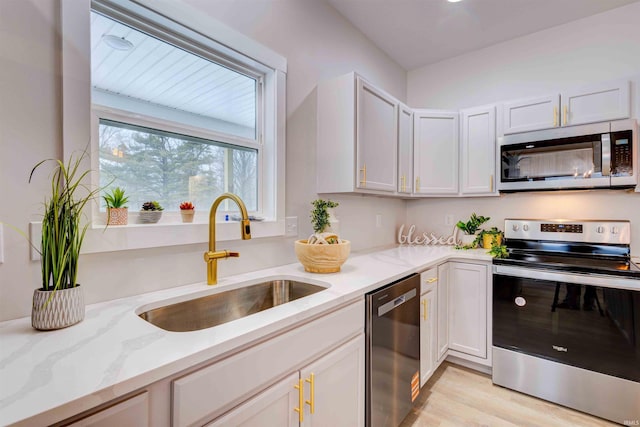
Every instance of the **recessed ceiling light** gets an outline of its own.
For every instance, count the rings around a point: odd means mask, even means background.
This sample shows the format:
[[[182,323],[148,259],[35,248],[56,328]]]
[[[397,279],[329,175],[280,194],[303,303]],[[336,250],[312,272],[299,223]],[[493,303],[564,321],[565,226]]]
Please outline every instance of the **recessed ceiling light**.
[[[134,47],[133,43],[127,40],[123,37],[119,37],[114,35],[107,34],[102,36],[102,40],[110,47],[117,50],[126,51],[130,50]]]

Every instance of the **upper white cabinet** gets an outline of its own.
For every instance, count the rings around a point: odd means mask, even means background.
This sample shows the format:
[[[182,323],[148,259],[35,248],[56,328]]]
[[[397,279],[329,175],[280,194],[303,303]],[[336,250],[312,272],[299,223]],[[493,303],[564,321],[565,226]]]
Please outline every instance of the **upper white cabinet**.
[[[589,85],[576,89],[543,97],[507,102],[503,104],[503,133],[507,134],[545,129],[562,126],[567,126],[611,120],[629,118],[631,112],[630,81],[614,81]]]
[[[496,146],[496,128],[495,105],[462,110],[460,114],[461,120],[461,142],[460,146],[461,152],[460,160],[461,174],[460,194],[465,195],[488,195],[497,194],[494,180],[496,167],[496,158],[495,154]]]
[[[447,112],[431,110],[414,110],[414,194],[421,195],[456,195],[458,191],[458,159],[459,131],[458,112]]]
[[[317,172],[317,193],[368,192],[376,194],[395,193],[397,188],[398,148],[398,101],[389,95],[365,81],[353,72],[318,85]]]
[[[398,111],[398,193],[409,194],[413,191],[413,119],[414,115],[413,110],[400,103]]]

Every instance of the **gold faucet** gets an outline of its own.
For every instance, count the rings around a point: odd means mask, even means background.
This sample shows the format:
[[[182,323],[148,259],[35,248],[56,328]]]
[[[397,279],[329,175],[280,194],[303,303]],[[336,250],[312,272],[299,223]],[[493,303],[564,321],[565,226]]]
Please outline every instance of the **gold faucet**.
[[[208,285],[215,285],[217,282],[217,260],[222,258],[233,257],[239,257],[239,253],[225,250],[216,251],[215,245],[216,243],[215,234],[216,212],[220,203],[225,199],[231,199],[237,204],[241,212],[241,234],[243,240],[251,239],[250,224],[245,204],[239,197],[231,193],[224,193],[215,200],[211,207],[209,217],[209,250],[204,253],[204,260],[207,264],[207,281]]]

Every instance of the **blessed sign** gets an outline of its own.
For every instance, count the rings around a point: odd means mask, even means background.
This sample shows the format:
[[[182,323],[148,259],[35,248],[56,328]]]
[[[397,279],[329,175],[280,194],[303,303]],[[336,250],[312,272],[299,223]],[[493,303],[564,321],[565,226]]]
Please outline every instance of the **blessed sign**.
[[[458,228],[454,227],[451,235],[447,236],[437,236],[432,233],[425,232],[421,234],[415,232],[415,225],[411,225],[405,235],[405,225],[403,224],[400,228],[397,236],[399,244],[416,245],[456,245],[457,241],[456,237]]]

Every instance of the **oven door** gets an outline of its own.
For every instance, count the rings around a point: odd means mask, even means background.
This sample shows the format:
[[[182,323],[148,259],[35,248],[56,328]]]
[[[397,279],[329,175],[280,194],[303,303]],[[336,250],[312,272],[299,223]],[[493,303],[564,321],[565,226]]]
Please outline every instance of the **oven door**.
[[[633,381],[640,382],[640,280],[606,276],[565,273],[522,267],[495,265],[493,279],[493,346]]]

